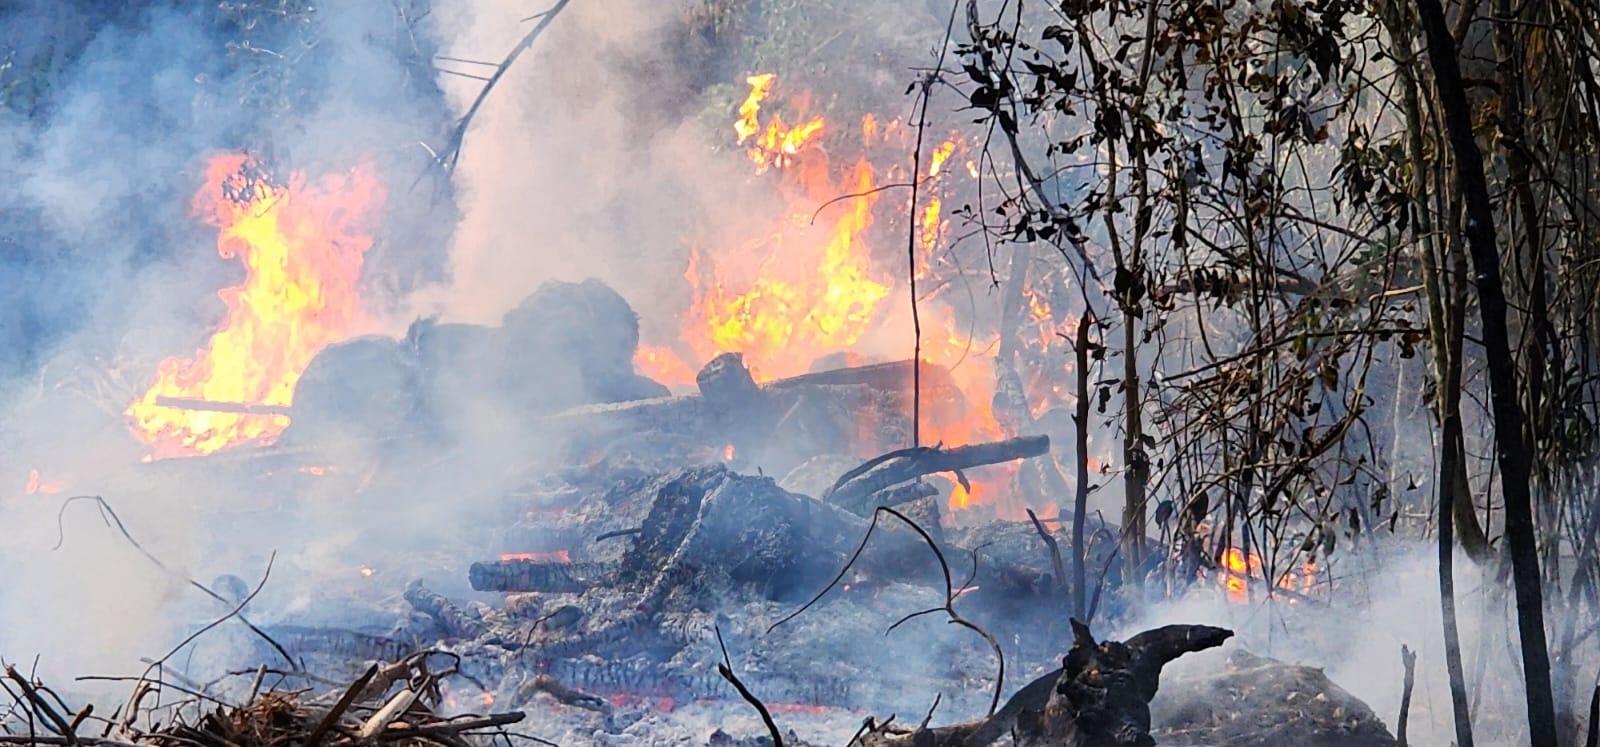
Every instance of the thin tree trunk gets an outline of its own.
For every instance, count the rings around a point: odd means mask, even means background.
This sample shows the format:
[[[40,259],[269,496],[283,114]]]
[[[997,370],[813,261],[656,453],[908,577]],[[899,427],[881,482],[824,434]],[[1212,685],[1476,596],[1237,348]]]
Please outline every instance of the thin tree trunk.
[[[1074,416],[1076,453],[1075,457],[1076,477],[1072,532],[1073,611],[1076,618],[1086,623],[1092,622],[1087,612],[1087,595],[1086,552],[1084,535],[1089,490],[1088,437],[1090,406],[1089,368],[1089,331],[1093,318],[1086,312],[1079,322],[1075,344],[1077,396],[1076,411]]]
[[[1465,297],[1447,275],[1450,271],[1446,255],[1452,244],[1436,239],[1431,211],[1426,203],[1428,175],[1423,137],[1424,116],[1413,65],[1416,61],[1406,41],[1412,38],[1412,26],[1394,0],[1383,4],[1383,19],[1394,42],[1404,105],[1408,122],[1408,145],[1413,166],[1410,191],[1418,206],[1417,231],[1421,239],[1420,256],[1424,272],[1424,285],[1430,329],[1435,383],[1438,389],[1436,416],[1443,432],[1443,421],[1448,417],[1460,418],[1459,384],[1447,385],[1446,380],[1460,381],[1460,354],[1451,357],[1451,350],[1460,350],[1464,326],[1453,321],[1464,316]],[[1464,459],[1459,459],[1453,476],[1441,473],[1440,500],[1448,499],[1453,512],[1454,527],[1458,543],[1473,560],[1482,563],[1490,559],[1491,554],[1485,531],[1477,519]],[[1456,448],[1464,454],[1464,442],[1457,440]],[[1443,482],[1447,477],[1450,483],[1448,489]]]
[[[1451,499],[1453,478],[1464,457],[1460,445],[1463,441],[1458,405],[1443,420],[1443,446],[1439,465],[1438,496],[1439,507],[1438,570],[1446,661],[1457,743],[1458,747],[1471,747],[1474,743],[1461,651],[1453,575],[1454,545],[1454,513]],[[1454,383],[1455,391],[1459,391],[1459,361],[1453,361],[1453,370],[1457,375]]]
[[[1456,45],[1448,29],[1440,0],[1417,0],[1447,130],[1456,161],[1457,175],[1466,203],[1466,236],[1473,258],[1490,383],[1495,435],[1505,501],[1507,548],[1511,558],[1523,662],[1530,740],[1532,747],[1557,747],[1557,735],[1548,649],[1544,627],[1541,578],[1532,511],[1530,456],[1522,443],[1524,415],[1518,399],[1517,374],[1509,340],[1506,303],[1500,270],[1493,211],[1486,180],[1483,158],[1472,133],[1472,117],[1458,65]]]

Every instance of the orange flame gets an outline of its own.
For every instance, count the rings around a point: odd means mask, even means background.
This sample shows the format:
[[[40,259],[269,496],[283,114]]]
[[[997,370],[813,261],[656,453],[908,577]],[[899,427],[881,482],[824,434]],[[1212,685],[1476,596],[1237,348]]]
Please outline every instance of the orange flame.
[[[757,167],[757,174],[765,173],[769,168],[786,168],[792,165],[801,148],[824,128],[824,119],[817,117],[793,128],[786,126],[780,116],[774,116],[763,131],[760,126],[760,104],[771,92],[776,76],[770,73],[747,77],[746,81],[751,87],[751,91],[739,109],[739,116],[733,127],[739,136],[738,144],[743,145],[754,137],[754,141],[747,149],[748,156]]]
[[[365,167],[310,182],[300,173],[291,174],[286,183],[271,183],[252,158],[235,152],[214,157],[207,165],[205,185],[193,197],[193,209],[203,220],[219,229],[218,254],[225,259],[238,259],[246,270],[244,283],[218,293],[228,309],[226,319],[205,348],[189,359],[170,357],[160,363],[155,384],[127,410],[137,436],[152,447],[151,458],[209,454],[226,447],[246,443],[269,443],[288,423],[284,415],[190,410],[161,406],[160,397],[252,405],[289,405],[299,376],[319,350],[365,330],[357,293],[363,256],[373,243],[368,225],[385,196],[374,172]]]
[[[694,291],[694,300],[680,318],[679,343],[671,347],[642,346],[634,361],[641,371],[673,387],[693,387],[693,366],[725,351],[741,352],[758,382],[802,374],[824,356],[910,348],[912,326],[908,305],[892,299],[905,298],[903,249],[874,256],[872,231],[881,217],[905,218],[907,204],[885,198],[884,183],[907,181],[901,167],[912,130],[898,121],[863,117],[858,131],[864,154],[877,144],[887,144],[884,165],[876,165],[866,154],[842,165],[833,165],[817,141],[825,131],[833,142],[847,134],[805,110],[807,95],[790,96],[782,107],[804,124],[792,127],[770,109],[779,82],[772,73],[747,77],[748,91],[732,127],[758,174],[769,174],[763,185],[777,191],[789,208],[754,240],[693,249],[685,275]],[[992,412],[993,372],[985,360],[993,355],[995,332],[976,333],[945,304],[922,305],[922,361],[946,368],[968,407],[963,416],[923,413],[922,443],[952,445],[1004,438]],[[948,268],[943,251],[949,233],[939,180],[965,150],[960,141],[952,138],[934,145],[917,176],[919,199],[913,227],[919,283]],[[962,489],[951,497],[950,508],[1000,501],[1014,467],[973,471],[971,494]],[[862,432],[875,433],[875,424],[863,423]]]
[[[25,495],[53,495],[62,492],[63,488],[61,484],[55,481],[44,478],[38,469],[30,469],[24,491]]]
[[[566,563],[571,562],[569,553],[565,550],[556,550],[558,551],[539,552],[505,553],[500,556],[500,561],[529,561],[555,563]]]
[[[1225,550],[1219,560],[1223,572],[1222,581],[1228,601],[1237,604],[1244,604],[1250,601],[1249,585],[1252,579],[1262,581],[1267,577],[1261,557],[1255,553],[1246,553],[1236,548],[1230,547]],[[1283,573],[1273,586],[1279,590],[1302,594],[1312,592],[1316,583],[1316,564],[1314,558],[1304,562],[1298,570],[1292,569]],[[1294,603],[1295,599],[1291,598],[1289,602]]]

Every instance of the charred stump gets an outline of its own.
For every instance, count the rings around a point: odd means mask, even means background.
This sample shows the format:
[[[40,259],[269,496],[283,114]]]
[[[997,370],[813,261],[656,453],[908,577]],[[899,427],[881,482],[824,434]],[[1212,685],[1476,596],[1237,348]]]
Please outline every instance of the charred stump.
[[[1004,741],[1027,747],[1154,747],[1149,704],[1157,692],[1161,671],[1166,664],[1183,655],[1219,646],[1234,634],[1229,630],[1208,626],[1172,625],[1146,631],[1124,642],[1095,642],[1088,627],[1073,619],[1074,642],[1063,662],[1063,667],[1025,686],[999,711],[987,719],[931,729],[906,730],[874,729],[856,739],[851,747],[979,747]]]

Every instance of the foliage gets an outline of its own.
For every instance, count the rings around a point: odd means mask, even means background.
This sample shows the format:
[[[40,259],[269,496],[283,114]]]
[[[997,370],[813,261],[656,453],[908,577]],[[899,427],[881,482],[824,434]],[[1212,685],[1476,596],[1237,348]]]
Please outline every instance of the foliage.
[[[1243,544],[1279,572],[1395,516],[1378,440],[1362,437],[1373,402],[1366,388],[1375,361],[1404,366],[1425,334],[1411,296],[1396,292],[1409,270],[1395,234],[1407,225],[1406,197],[1368,133],[1387,118],[1364,94],[1385,71],[1356,52],[1373,40],[1371,25],[1350,21],[1353,4],[1336,0],[1306,5],[1096,0],[1051,6],[1047,17],[1029,17],[1020,9],[984,19],[969,5],[971,43],[961,48],[965,92],[981,123],[1011,151],[993,171],[1005,222],[986,226],[1001,240],[1050,242],[1074,263],[1083,303],[1104,328],[1123,327],[1123,376],[1100,384],[1100,409],[1116,393],[1152,427],[1123,460],[1125,470],[1149,463],[1149,494],[1132,511],[1162,506],[1188,519],[1187,533],[1208,525],[1216,546]],[[1140,380],[1151,388],[1129,401]]]
[[[1212,552],[1234,544],[1264,555],[1270,577],[1309,553],[1333,554],[1353,540],[1403,528],[1402,515],[1432,515],[1431,495],[1455,507],[1460,540],[1480,558],[1487,552],[1473,507],[1500,521],[1492,421],[1483,392],[1486,360],[1474,331],[1460,191],[1412,5],[1388,0],[1275,0],[1259,3],[1189,0],[1067,0],[1048,4],[967,5],[970,40],[961,50],[960,71],[948,71],[992,144],[982,170],[992,201],[966,208],[962,215],[1015,257],[1040,243],[1060,251],[1082,308],[1092,316],[1120,370],[1098,381],[1097,411],[1115,422],[1125,446],[1117,471],[1146,485],[1126,491],[1129,513],[1173,520],[1175,539],[1207,532]],[[1593,180],[1600,148],[1600,88],[1592,73],[1600,48],[1600,25],[1589,7],[1572,3],[1525,5],[1486,0],[1447,7],[1470,95],[1471,130],[1485,154],[1511,319],[1518,399],[1529,421],[1518,437],[1535,458],[1535,509],[1546,585],[1573,605],[1562,617],[1574,622],[1600,606],[1600,553],[1592,542],[1593,514],[1571,495],[1596,461],[1600,402],[1596,222]],[[1465,426],[1460,477],[1418,466],[1438,449],[1413,447],[1421,435],[1436,443],[1447,415]],[[1553,660],[1570,662],[1587,626],[1566,621]],[[1584,693],[1568,678],[1563,698],[1572,709]],[[1423,406],[1436,411],[1432,423],[1405,416]]]

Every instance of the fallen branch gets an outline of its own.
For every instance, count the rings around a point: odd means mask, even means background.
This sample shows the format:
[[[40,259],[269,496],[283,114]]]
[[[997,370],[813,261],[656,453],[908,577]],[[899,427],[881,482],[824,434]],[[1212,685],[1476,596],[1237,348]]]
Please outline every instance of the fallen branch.
[[[612,706],[604,699],[567,686],[548,674],[540,674],[517,689],[516,697],[519,702],[529,699],[535,693],[545,693],[561,704],[601,713],[611,713]]]
[[[867,499],[873,493],[932,473],[953,472],[965,484],[963,471],[975,467],[1040,456],[1050,451],[1049,436],[1039,435],[952,448],[934,447],[917,447],[897,451],[876,457],[842,476],[821,497],[826,502],[848,505]]]
[[[76,738],[73,729],[61,715],[40,694],[37,688],[24,677],[11,665],[5,665],[5,675],[19,685],[32,710],[49,722],[59,735],[65,738],[68,744],[75,744]]]
[[[784,743],[781,732],[776,725],[767,706],[748,689],[745,685],[732,671],[731,660],[719,628],[713,627],[723,658],[723,662],[719,663],[717,668],[720,675],[733,686],[744,699],[756,709],[769,731],[774,747],[783,747]]]
[[[1067,592],[1069,584],[1065,574],[1064,564],[1058,541],[1043,524],[1030,507],[1026,512],[1039,536],[1047,546],[1058,583],[1064,594]]]
[[[438,152],[435,163],[442,165],[448,173],[453,170],[458,162],[467,129],[491,91],[521,54],[528,50],[568,4],[571,0],[558,0],[550,9],[537,15],[540,20],[511,50],[489,78],[471,105],[458,122],[446,146]]]
[[[364,674],[348,687],[340,698],[334,705],[318,722],[302,743],[302,747],[317,747],[321,740],[356,700],[379,671],[378,665],[374,664],[369,667]]]

